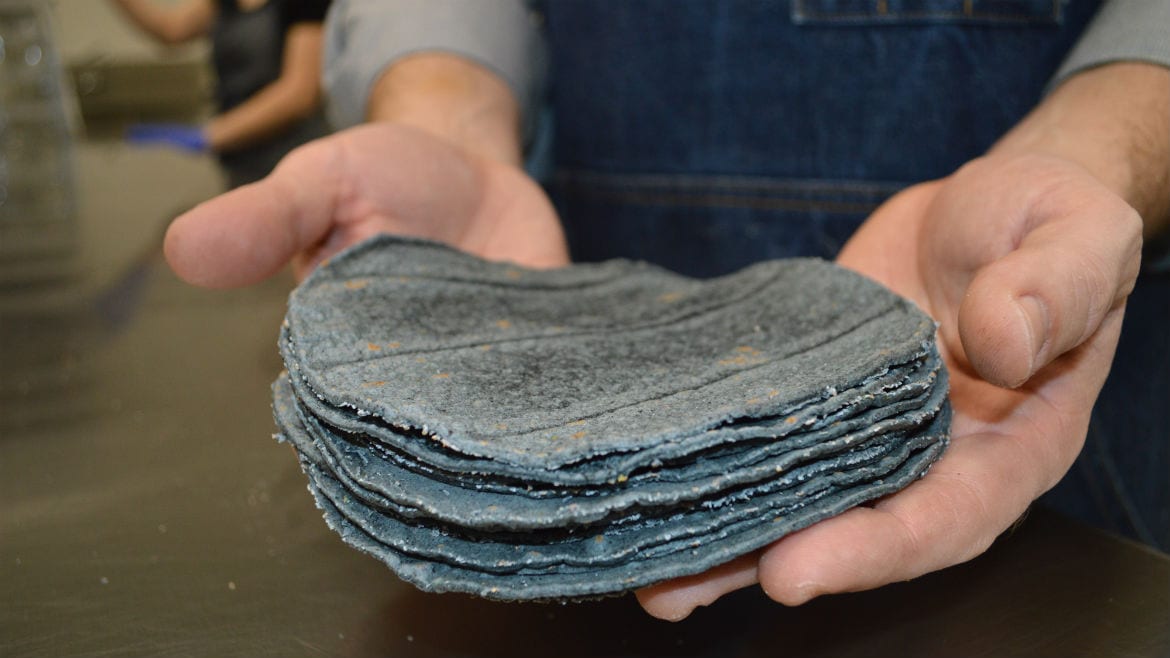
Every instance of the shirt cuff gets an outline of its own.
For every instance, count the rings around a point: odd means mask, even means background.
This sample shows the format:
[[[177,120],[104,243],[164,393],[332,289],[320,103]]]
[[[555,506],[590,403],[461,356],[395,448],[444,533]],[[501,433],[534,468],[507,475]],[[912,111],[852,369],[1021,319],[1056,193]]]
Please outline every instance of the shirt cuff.
[[[526,138],[531,135],[543,98],[544,75],[547,58],[541,27],[541,17],[522,0],[339,0],[334,2],[327,19],[324,52],[324,84],[328,98],[329,118],[335,127],[343,128],[364,122],[371,88],[385,69],[399,59],[420,52],[446,52],[474,60],[500,76],[510,87],[519,103]]]
[[[1170,67],[1170,2],[1163,0],[1112,0],[1104,4],[1058,70],[1049,86],[1051,90],[1071,76],[1090,68],[1118,61],[1142,61]]]

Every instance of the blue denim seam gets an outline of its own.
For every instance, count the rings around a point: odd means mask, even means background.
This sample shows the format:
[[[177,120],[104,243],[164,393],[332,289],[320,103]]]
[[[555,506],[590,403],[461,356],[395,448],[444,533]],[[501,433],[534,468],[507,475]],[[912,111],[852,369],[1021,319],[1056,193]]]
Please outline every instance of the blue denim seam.
[[[856,21],[893,23],[904,20],[933,21],[979,21],[1036,25],[1044,25],[1060,23],[1062,19],[1061,0],[1052,0],[1052,10],[1050,14],[1040,16],[1024,13],[983,12],[974,10],[969,3],[965,3],[967,9],[961,12],[947,11],[904,11],[884,12],[879,9],[876,2],[874,12],[846,12],[809,10],[805,8],[807,0],[794,0],[790,14],[793,21],[798,23],[810,20],[828,22],[852,22]]]
[[[745,208],[790,211],[816,211],[839,214],[864,214],[871,211],[887,198],[906,186],[906,183],[885,183],[850,181],[806,180],[785,180],[757,177],[736,177],[723,175],[655,174],[610,175],[571,170],[560,172],[556,178],[557,186],[569,194],[598,201],[639,205],[704,207],[709,208]],[[833,198],[823,198],[827,194]]]
[[[854,215],[871,211],[878,206],[881,202],[863,203],[835,202],[822,200],[748,197],[729,195],[688,195],[680,193],[667,193],[602,191],[589,195],[593,200],[626,203],[637,205],[704,207],[711,208],[747,208],[769,210],[798,211],[816,210],[829,213]]]
[[[910,183],[899,181],[871,181],[779,178],[760,176],[743,176],[718,174],[625,173],[607,173],[578,169],[561,169],[558,173],[558,179],[584,182],[611,187],[644,188],[655,186],[666,187],[703,187],[711,189],[762,191],[774,190],[783,191],[821,191],[833,193],[849,193],[889,195],[902,189]]]

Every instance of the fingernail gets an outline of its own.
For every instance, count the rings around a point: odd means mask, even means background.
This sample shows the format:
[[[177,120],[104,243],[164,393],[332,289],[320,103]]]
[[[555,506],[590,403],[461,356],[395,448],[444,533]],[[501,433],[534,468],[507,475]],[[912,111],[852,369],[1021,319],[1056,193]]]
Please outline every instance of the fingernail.
[[[796,594],[792,598],[790,605],[795,606],[802,605],[821,595],[823,590],[819,583],[811,582],[805,582],[796,585],[794,589]]]
[[[1029,377],[1039,367],[1043,364],[1042,354],[1048,341],[1049,327],[1049,318],[1046,306],[1040,299],[1032,295],[1026,295],[1017,299],[1017,305],[1024,318],[1031,346],[1031,360],[1028,366]]]
[[[768,597],[789,607],[794,607],[802,605],[824,593],[824,589],[818,582],[806,581],[791,586],[780,592],[761,583],[761,588]]]
[[[656,610],[650,613],[653,616],[664,621],[673,622],[681,621],[689,617],[696,608],[696,606],[683,604],[676,607],[669,607],[665,610]]]

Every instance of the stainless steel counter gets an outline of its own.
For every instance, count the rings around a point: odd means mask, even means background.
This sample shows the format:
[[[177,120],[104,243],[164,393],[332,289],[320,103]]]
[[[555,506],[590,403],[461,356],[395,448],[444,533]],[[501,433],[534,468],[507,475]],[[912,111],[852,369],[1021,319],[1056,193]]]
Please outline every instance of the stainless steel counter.
[[[176,159],[168,171],[125,153],[82,162],[83,244],[103,267],[80,267],[82,278],[0,287],[0,655],[7,656],[334,656],[1148,656],[1170,656],[1170,557],[1036,510],[1021,528],[973,563],[879,591],[826,598],[794,610],[771,603],[754,590],[736,594],[676,625],[648,619],[630,597],[577,605],[511,605],[415,591],[377,562],[341,544],[314,507],[290,449],[273,442],[268,385],[280,367],[274,343],[291,280],[285,277],[242,292],[207,292],[186,287],[172,277],[154,249],[166,214],[193,185]]]

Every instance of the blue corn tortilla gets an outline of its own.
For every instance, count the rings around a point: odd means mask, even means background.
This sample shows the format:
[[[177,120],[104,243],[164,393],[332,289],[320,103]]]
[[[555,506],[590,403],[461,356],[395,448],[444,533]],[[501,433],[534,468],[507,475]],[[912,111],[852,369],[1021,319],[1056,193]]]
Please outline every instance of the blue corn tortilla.
[[[712,503],[712,507],[680,508],[674,514],[652,520],[585,528],[573,533],[503,534],[500,538],[488,533],[474,533],[448,527],[408,522],[356,498],[338,481],[319,468],[308,472],[316,487],[352,522],[383,544],[403,554],[489,574],[530,573],[569,573],[614,566],[633,560],[644,560],[690,549],[705,542],[707,536],[734,522],[758,519],[759,509],[741,508],[738,517],[718,509],[732,502]],[[837,463],[820,466],[823,477],[811,477],[796,485],[796,475],[784,489],[769,496],[768,513],[789,513],[828,498],[835,493],[875,475],[887,475],[908,458],[909,443],[877,446],[859,452],[858,461],[866,465],[849,471],[835,469]],[[762,494],[754,494],[754,501],[762,500]]]
[[[865,278],[822,261],[803,259],[763,263],[718,279],[698,281],[641,263],[618,261],[543,271],[484,261],[432,242],[381,236],[349,250],[317,270],[293,293],[278,344],[288,372],[272,385],[279,438],[293,444],[325,520],[347,543],[385,562],[397,575],[427,591],[457,591],[503,600],[570,600],[612,595],[674,577],[698,573],[863,502],[896,492],[924,474],[950,440],[947,374],[934,344],[935,324],[912,304]]]
[[[920,351],[934,339],[934,323],[913,305],[867,279],[820,260],[767,261],[723,278],[699,282],[647,265],[620,261],[541,272],[481,260],[438,245],[384,236],[364,243],[317,270],[289,298],[287,360],[313,392],[329,405],[379,417],[390,424],[422,429],[453,452],[529,467],[554,468],[600,455],[635,451],[740,418],[780,415],[799,401],[848,388]]]
[[[703,456],[694,462],[665,466],[605,488],[546,490],[547,495],[536,499],[521,485],[486,487],[486,478],[467,477],[458,482],[391,461],[357,437],[344,438],[299,409],[284,379],[276,383],[277,419],[284,435],[303,451],[311,449],[323,456],[315,462],[326,465],[331,474],[344,482],[356,497],[396,506],[402,516],[428,516],[439,521],[484,529],[528,529],[586,525],[604,520],[626,511],[686,503],[729,489],[787,475],[804,464],[862,446],[891,441],[893,436],[915,431],[930,423],[945,403],[945,386],[934,389],[924,401],[891,418],[862,418],[856,427],[846,422],[837,423],[842,432],[820,430],[718,456]]]
[[[705,537],[686,540],[686,547],[649,559],[632,560],[608,567],[587,567],[575,571],[537,570],[506,574],[487,573],[405,554],[383,543],[340,511],[310,477],[310,489],[329,526],[339,533],[345,542],[387,564],[398,576],[427,592],[463,592],[491,599],[511,601],[580,600],[620,594],[664,580],[699,573],[749,552],[825,518],[832,517],[860,504],[900,490],[922,475],[938,457],[945,446],[946,437],[938,437],[938,441],[916,452],[894,472],[885,478],[838,491],[800,507],[775,511],[772,516],[762,516],[728,526]],[[353,503],[346,511],[375,528],[387,518],[368,508]],[[302,465],[311,472],[311,464]]]
[[[371,415],[362,416],[328,405],[306,388],[294,368],[288,379],[301,406],[323,424],[344,434],[370,437],[373,448],[407,467],[434,473],[436,477],[457,480],[462,473],[470,476],[477,487],[492,489],[495,481],[510,480],[536,497],[544,493],[543,483],[555,485],[558,492],[565,488],[604,484],[622,476],[634,479],[654,465],[681,460],[694,461],[712,448],[749,441],[772,443],[791,434],[803,434],[854,418],[873,409],[876,420],[894,414],[897,407],[933,388],[941,364],[936,355],[892,368],[857,387],[801,404],[779,417],[738,419],[716,427],[674,439],[645,445],[641,450],[604,455],[556,468],[526,467],[487,459],[471,457],[445,449],[441,444],[407,428],[396,428]],[[846,428],[838,427],[820,436],[827,438]],[[785,448],[797,442],[785,441]]]
[[[393,550],[416,558],[435,559],[446,564],[494,573],[520,570],[564,573],[618,564],[632,557],[643,560],[685,549],[689,551],[707,542],[707,537],[733,526],[741,530],[754,523],[767,525],[769,520],[833,497],[837,493],[858,483],[885,485],[900,476],[891,474],[915,452],[946,440],[939,432],[947,420],[941,417],[926,430],[903,440],[858,450],[853,455],[806,467],[751,489],[738,489],[721,498],[705,500],[701,504],[666,508],[657,515],[619,525],[601,524],[587,528],[535,533],[477,532],[430,522],[402,519],[385,509],[376,509],[355,498],[323,468],[321,457],[311,446],[302,451],[303,463],[315,487],[349,520]]]

